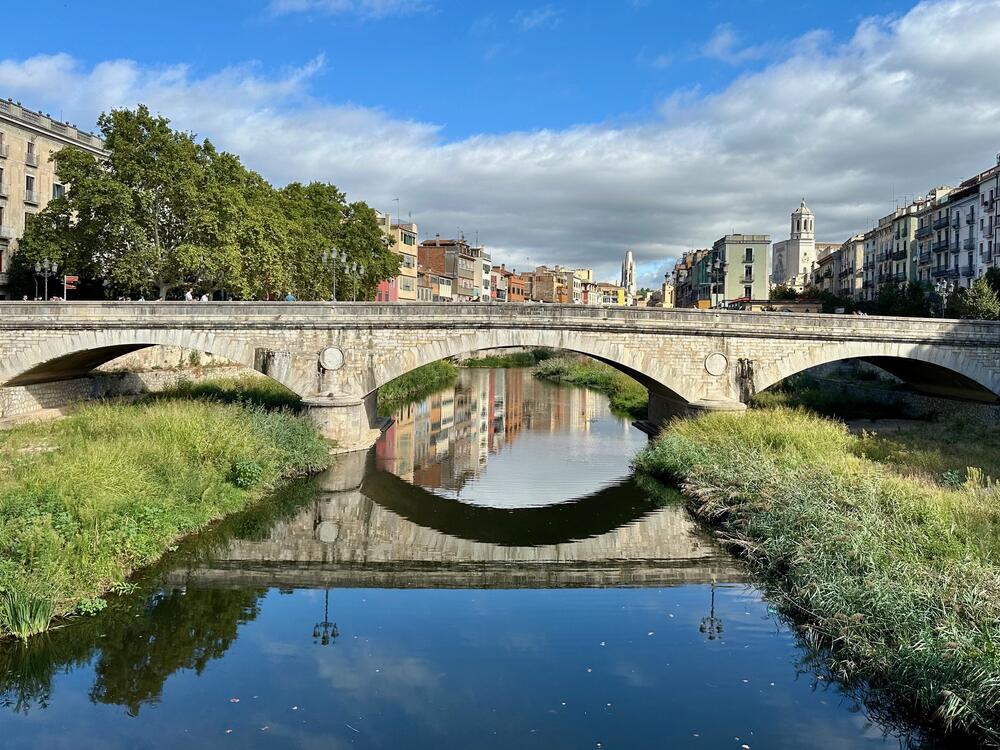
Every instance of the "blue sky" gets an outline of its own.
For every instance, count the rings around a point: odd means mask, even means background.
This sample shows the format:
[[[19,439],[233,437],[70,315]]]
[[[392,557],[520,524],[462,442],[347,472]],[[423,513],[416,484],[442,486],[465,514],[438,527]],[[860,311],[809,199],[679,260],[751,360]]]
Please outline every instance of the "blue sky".
[[[739,2],[667,2],[663,0],[595,0],[473,3],[450,0],[299,0],[176,2],[164,5],[99,1],[13,3],[4,9],[4,24],[38,31],[11,35],[0,55],[0,94],[89,127],[104,108],[147,102],[182,127],[209,137],[278,185],[292,180],[327,179],[379,208],[390,209],[396,196],[426,234],[477,233],[508,266],[547,262],[595,266],[604,278],[612,277],[626,248],[635,249],[644,283],[655,283],[684,249],[706,246],[727,230],[786,235],[788,214],[804,195],[817,213],[819,239],[840,242],[892,208],[895,194],[922,192],[986,168],[1000,149],[1000,76],[995,75],[1000,44],[1000,0]],[[951,114],[936,106],[914,107],[933,90],[948,92]]]
[[[654,116],[658,101],[679,89],[720,90],[746,70],[760,69],[770,61],[767,45],[785,42],[821,27],[840,40],[849,37],[862,17],[904,11],[910,4],[891,0],[830,2],[826,0],[719,2],[668,2],[664,0],[574,0],[565,3],[467,2],[452,0],[388,3],[384,12],[336,10],[342,3],[285,3],[304,11],[282,10],[282,3],[234,1],[171,2],[169,12],[151,3],[137,3],[127,15],[116,0],[82,3],[49,2],[13,3],[3,13],[14,27],[46,25],[44,34],[14,34],[3,55],[21,59],[41,53],[67,52],[87,64],[121,57],[151,65],[188,64],[194,75],[206,75],[224,66],[253,63],[265,71],[303,65],[322,54],[326,67],[314,78],[311,92],[315,97],[383,109],[393,117],[439,123],[446,138],[601,122],[646,120]],[[730,62],[706,55],[705,44],[730,32],[736,54]],[[760,54],[747,54],[747,47],[760,48]]]

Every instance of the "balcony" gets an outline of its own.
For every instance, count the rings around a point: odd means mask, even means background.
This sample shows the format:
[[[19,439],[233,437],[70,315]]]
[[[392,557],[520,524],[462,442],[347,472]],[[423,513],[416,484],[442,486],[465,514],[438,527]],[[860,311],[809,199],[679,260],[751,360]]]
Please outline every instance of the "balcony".
[[[975,216],[974,212],[970,211],[970,213],[966,216],[965,223],[968,225],[973,226],[975,223]]]
[[[932,232],[931,226],[929,224],[927,225],[919,226],[915,233],[915,238],[920,239],[925,238],[930,236]]]
[[[899,261],[906,260],[908,254],[906,248],[901,250],[896,250],[890,254],[890,259],[894,261]]]
[[[0,239],[5,239],[7,240],[14,239],[15,235],[13,227],[0,225]]]
[[[974,265],[970,264],[966,264],[961,266],[959,270],[962,277],[974,277],[976,269]]]
[[[937,219],[933,222],[932,227],[934,230],[943,229],[949,226],[949,218],[946,216]]]
[[[938,267],[934,269],[931,274],[934,278],[949,279],[953,279],[958,278],[959,272],[957,268]]]
[[[931,244],[930,249],[933,252],[947,252],[950,246],[948,240],[940,240]]]
[[[964,239],[962,244],[962,248],[967,251],[971,251],[975,249],[975,239],[971,237]]]
[[[26,154],[25,161],[26,165],[32,167],[38,167],[38,158],[37,153],[29,152]]]
[[[25,190],[24,202],[32,204],[37,205],[39,204],[38,193],[34,190],[29,190]]]
[[[930,264],[932,257],[930,251],[921,251],[918,257],[918,263],[921,265]]]
[[[9,146],[5,144],[0,144],[0,158],[8,158],[9,154]]]

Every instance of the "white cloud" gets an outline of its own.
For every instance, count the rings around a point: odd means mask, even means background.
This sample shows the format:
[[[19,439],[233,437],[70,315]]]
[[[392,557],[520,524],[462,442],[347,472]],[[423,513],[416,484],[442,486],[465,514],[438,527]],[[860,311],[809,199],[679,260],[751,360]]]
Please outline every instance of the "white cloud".
[[[524,31],[530,31],[545,28],[553,28],[558,24],[562,14],[561,10],[556,8],[551,5],[545,5],[529,10],[518,10],[512,18],[512,23]]]
[[[320,59],[287,71],[268,72],[251,65],[228,68],[201,78],[183,66],[148,68],[126,60],[111,60],[89,68],[65,55],[0,61],[0,92],[86,125],[102,110],[144,102],[170,116],[179,128],[194,130],[242,156],[245,162],[279,185],[292,180],[327,179],[385,211],[399,195],[403,214],[410,210],[425,234],[477,233],[498,259],[521,268],[528,261],[595,266],[603,278],[615,278],[625,248],[635,249],[644,285],[651,285],[683,249],[706,246],[730,230],[787,236],[788,215],[804,194],[816,214],[819,240],[839,242],[893,208],[892,196],[959,181],[990,165],[1000,146],[1000,80],[994,63],[1000,31],[1000,0],[945,0],[922,3],[900,18],[865,20],[848,42],[834,46],[824,34],[813,34],[785,46],[762,71],[745,74],[721,91],[707,93],[695,88],[665,97],[658,120],[641,125],[588,124],[565,129],[481,135],[448,142],[435,124],[398,119],[383,111],[316,100],[311,78],[324,62]]]
[[[700,54],[704,57],[718,60],[732,64],[737,64],[764,57],[768,54],[769,46],[764,44],[753,46],[741,46],[741,40],[734,27],[727,23],[718,25],[709,39],[702,47]]]
[[[429,10],[430,4],[424,0],[272,0],[270,7],[271,12],[277,15],[301,12],[315,12],[333,15],[342,14],[352,14],[365,19],[378,19],[395,15],[408,15]]]

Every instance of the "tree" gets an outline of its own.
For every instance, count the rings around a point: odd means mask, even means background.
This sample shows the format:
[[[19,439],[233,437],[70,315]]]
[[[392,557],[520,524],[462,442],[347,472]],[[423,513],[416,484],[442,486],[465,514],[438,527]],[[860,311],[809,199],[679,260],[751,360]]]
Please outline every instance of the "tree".
[[[878,314],[885,315],[915,317],[927,317],[931,315],[932,301],[928,288],[924,285],[914,282],[908,282],[902,286],[893,283],[884,285],[880,288],[876,304],[876,310]]]
[[[1000,317],[1000,299],[989,282],[986,278],[978,278],[966,289],[961,289],[954,293],[949,301],[949,309],[954,311],[957,317],[969,319],[996,320]]]
[[[798,299],[800,295],[792,288],[785,285],[777,285],[770,290],[769,299],[774,300],[794,300]]]
[[[290,221],[290,251],[288,261],[288,289],[301,299],[329,299],[335,280],[338,299],[366,299],[372,297],[379,281],[398,275],[401,257],[390,250],[389,238],[381,231],[375,211],[362,202],[346,203],[344,194],[333,185],[315,182],[307,185],[292,183],[280,191],[281,208]]]

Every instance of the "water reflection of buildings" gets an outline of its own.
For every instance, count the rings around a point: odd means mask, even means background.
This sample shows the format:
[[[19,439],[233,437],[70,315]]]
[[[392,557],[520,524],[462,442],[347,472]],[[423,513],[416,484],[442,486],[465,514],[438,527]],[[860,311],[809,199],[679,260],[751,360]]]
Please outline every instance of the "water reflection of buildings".
[[[470,369],[462,371],[460,379],[455,385],[399,410],[393,423],[376,446],[377,467],[418,485],[458,492],[468,481],[483,473],[491,455],[497,454],[512,446],[523,431],[552,433],[571,430],[587,431],[593,419],[609,414],[606,401],[583,388],[560,388],[534,378],[522,369]]]

